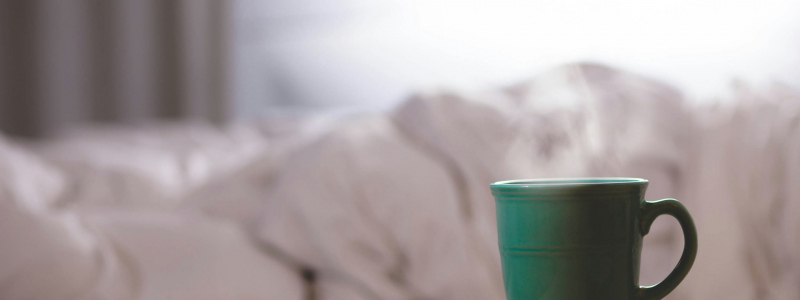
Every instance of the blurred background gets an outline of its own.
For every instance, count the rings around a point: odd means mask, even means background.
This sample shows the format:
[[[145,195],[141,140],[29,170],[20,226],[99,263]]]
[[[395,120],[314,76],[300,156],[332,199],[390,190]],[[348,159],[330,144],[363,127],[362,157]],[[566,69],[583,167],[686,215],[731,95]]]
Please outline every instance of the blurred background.
[[[502,274],[497,246],[494,207],[488,183],[518,178],[618,176],[650,178],[648,200],[675,196],[687,206],[697,222],[700,246],[694,269],[669,299],[800,299],[800,0],[0,0],[0,299],[122,299],[477,299],[503,299]],[[681,255],[683,239],[674,219],[659,218],[646,238],[642,258],[641,284],[655,284],[669,273]]]
[[[583,61],[601,62],[658,77],[684,90],[694,100],[701,101],[725,94],[733,78],[757,85],[778,81],[796,86],[800,77],[800,2],[789,0],[677,1],[579,0],[558,1],[340,0],[234,0],[135,1],[113,0],[22,1],[4,0],[0,5],[0,113],[0,128],[9,134],[27,136],[48,135],[63,127],[86,122],[140,122],[155,118],[194,118],[218,122],[277,113],[328,110],[386,110],[417,90],[440,86],[472,91],[522,81],[542,71],[568,62]]]

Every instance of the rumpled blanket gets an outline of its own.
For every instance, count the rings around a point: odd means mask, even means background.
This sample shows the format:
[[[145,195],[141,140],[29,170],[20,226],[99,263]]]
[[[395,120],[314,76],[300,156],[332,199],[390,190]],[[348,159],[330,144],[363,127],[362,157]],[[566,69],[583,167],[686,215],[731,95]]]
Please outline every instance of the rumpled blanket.
[[[664,82],[596,64],[573,64],[554,69],[529,81],[485,92],[467,93],[439,90],[417,94],[387,113],[352,114],[345,117],[271,121],[235,125],[222,129],[196,124],[139,129],[89,130],[57,140],[32,144],[0,138],[0,299],[505,299],[496,238],[494,203],[487,185],[497,180],[551,177],[620,176],[649,178],[648,200],[675,197],[687,205],[697,224],[700,248],[693,270],[668,299],[800,299],[800,93],[779,85],[766,90],[736,86],[734,98],[697,106]],[[678,260],[683,240],[676,221],[662,216],[645,237],[640,284],[654,284],[666,276]]]

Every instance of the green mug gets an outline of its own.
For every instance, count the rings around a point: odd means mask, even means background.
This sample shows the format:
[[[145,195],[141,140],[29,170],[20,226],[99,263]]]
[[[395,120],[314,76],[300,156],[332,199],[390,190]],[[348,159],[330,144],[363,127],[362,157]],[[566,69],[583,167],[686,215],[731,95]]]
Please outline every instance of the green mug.
[[[512,180],[494,183],[490,186],[496,201],[498,236],[507,300],[562,299],[587,299],[642,300],[661,299],[671,292],[687,275],[696,257],[697,235],[693,220],[684,206],[675,199],[667,199],[651,202],[643,200],[648,180],[633,178],[583,178],[575,179]],[[638,282],[643,235],[647,234],[653,221],[662,214],[672,215],[680,222],[685,240],[683,253],[676,267],[662,282],[653,286],[639,286]]]

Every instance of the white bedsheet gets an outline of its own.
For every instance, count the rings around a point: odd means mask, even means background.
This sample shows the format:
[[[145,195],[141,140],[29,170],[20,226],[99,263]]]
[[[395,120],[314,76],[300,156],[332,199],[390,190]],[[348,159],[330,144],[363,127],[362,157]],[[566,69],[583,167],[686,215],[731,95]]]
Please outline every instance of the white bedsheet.
[[[336,119],[304,119],[242,124],[221,128],[194,124],[136,129],[89,129],[57,140],[33,144],[0,139],[0,299],[504,299],[496,239],[494,205],[487,185],[493,181],[518,178],[590,176],[633,176],[651,179],[648,200],[675,196],[687,205],[698,226],[700,248],[694,269],[669,299],[799,299],[800,289],[800,93],[780,87],[760,92],[739,89],[737,98],[706,107],[689,106],[677,90],[657,81],[598,65],[582,64],[561,67],[522,84],[483,93],[463,94],[450,91],[432,91],[416,95],[393,111]],[[641,284],[654,284],[667,275],[679,257],[683,241],[675,221],[660,217],[645,240]]]

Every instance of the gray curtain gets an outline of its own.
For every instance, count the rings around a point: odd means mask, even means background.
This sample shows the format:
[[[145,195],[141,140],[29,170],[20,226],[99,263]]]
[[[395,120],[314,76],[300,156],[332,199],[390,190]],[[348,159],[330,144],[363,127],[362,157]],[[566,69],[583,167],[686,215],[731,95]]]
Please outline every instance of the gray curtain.
[[[92,122],[137,123],[158,119],[194,119],[222,122],[229,118],[231,98],[229,94],[229,48],[231,4],[229,0],[0,0],[0,132],[16,136],[37,137],[52,135],[77,124]]]

